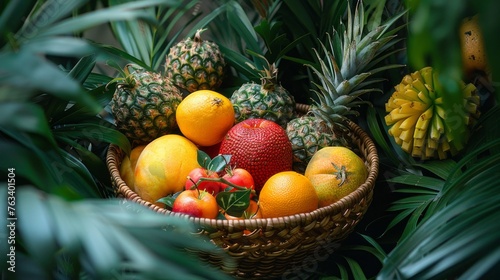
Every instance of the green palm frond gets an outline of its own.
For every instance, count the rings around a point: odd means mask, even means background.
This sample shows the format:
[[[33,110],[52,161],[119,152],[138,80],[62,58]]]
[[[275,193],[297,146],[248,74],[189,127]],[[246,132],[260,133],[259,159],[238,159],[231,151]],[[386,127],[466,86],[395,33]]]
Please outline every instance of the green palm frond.
[[[496,106],[486,113],[480,120],[477,126],[477,131],[471,139],[469,149],[456,160],[437,161],[415,164],[415,168],[421,168],[423,175],[407,174],[388,179],[390,183],[398,184],[396,191],[408,195],[395,201],[388,210],[399,212],[389,225],[388,229],[400,223],[406,223],[405,228],[396,247],[390,252],[379,275],[379,279],[406,279],[410,278],[441,279],[462,275],[474,275],[480,278],[493,272],[500,261],[500,255],[495,250],[500,239],[496,233],[500,228],[495,214],[500,210],[500,196],[497,190],[498,180],[500,180],[500,143],[498,131],[485,131],[485,127],[493,127],[500,114],[500,108]]]
[[[67,202],[57,196],[45,194],[28,185],[16,185],[16,191],[16,244],[16,279],[52,279],[56,273],[67,279],[86,277],[93,279],[228,279],[228,276],[206,264],[202,264],[195,253],[189,255],[186,250],[191,250],[207,253],[219,258],[227,265],[232,264],[223,252],[202,236],[193,233],[196,229],[186,220],[164,216],[137,204],[115,200],[84,200],[76,202]],[[3,206],[1,212],[7,218],[7,185],[2,183],[0,196]],[[6,271],[7,259],[6,246],[2,246],[2,271]],[[9,236],[8,229],[4,224],[1,231],[3,236]]]
[[[185,1],[179,0],[173,0],[169,1],[162,1],[161,5],[156,6],[143,9],[142,12],[155,19],[155,23],[151,24],[140,19],[132,19],[125,21],[113,21],[111,24],[112,31],[117,40],[122,48],[122,50],[107,45],[107,50],[111,53],[126,60],[127,63],[132,62],[142,66],[146,69],[156,71],[160,71],[160,66],[164,64],[166,55],[171,46],[184,38],[179,36],[192,37],[197,30],[203,28],[215,17],[220,13],[222,9],[216,9],[208,14],[204,15],[192,12],[194,7],[200,4],[198,0]],[[135,2],[127,0],[112,0],[109,5],[116,5]]]
[[[49,193],[57,193],[66,198],[97,197],[105,196],[103,185],[111,186],[103,159],[106,145],[114,142],[126,151],[130,150],[130,145],[125,136],[115,130],[112,124],[99,115],[111,98],[112,91],[104,86],[109,79],[92,73],[96,63],[96,49],[93,43],[79,37],[78,34],[87,28],[111,21],[139,18],[151,23],[155,19],[142,12],[143,8],[158,5],[161,1],[152,0],[138,1],[93,11],[84,11],[80,14],[73,12],[88,2],[83,0],[62,1],[9,2],[8,9],[2,11],[0,15],[1,23],[12,17],[12,11],[28,10],[27,3],[32,5],[24,24],[16,30],[11,27],[1,27],[7,32],[2,34],[0,58],[0,106],[4,112],[9,112],[17,116],[13,122],[11,114],[3,114],[0,121],[1,150],[13,160],[1,162],[2,169],[18,166],[20,182],[33,184]],[[59,65],[59,61],[72,62]],[[95,83],[88,83],[96,77]]]

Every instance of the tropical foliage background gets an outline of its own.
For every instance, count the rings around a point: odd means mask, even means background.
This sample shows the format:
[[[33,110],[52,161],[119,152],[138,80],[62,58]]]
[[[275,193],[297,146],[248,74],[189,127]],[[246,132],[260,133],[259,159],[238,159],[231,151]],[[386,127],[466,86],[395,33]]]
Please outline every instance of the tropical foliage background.
[[[205,239],[188,234],[191,226],[184,221],[162,216],[136,205],[115,199],[105,161],[106,148],[112,142],[128,152],[131,143],[114,128],[107,107],[115,88],[109,83],[125,63],[133,62],[153,70],[161,71],[163,60],[170,46],[200,28],[207,28],[209,37],[220,45],[232,70],[221,90],[226,95],[244,81],[260,79],[248,63],[260,68],[266,63],[260,56],[279,65],[281,82],[300,103],[309,103],[311,83],[315,78],[303,64],[314,64],[313,48],[337,27],[348,5],[356,5],[355,1],[236,1],[116,0],[102,1],[80,0],[11,0],[0,3],[0,175],[0,210],[5,221],[12,216],[8,207],[8,169],[15,169],[15,242],[16,274],[9,273],[9,228],[1,226],[0,262],[4,276],[10,279],[138,278],[151,279],[223,279],[228,277],[199,263],[197,258],[180,250],[185,247],[204,251],[219,252]],[[500,56],[496,52],[498,44],[493,38],[500,33],[500,20],[494,13],[500,9],[498,1],[490,0],[477,1],[463,0],[453,2],[424,0],[364,0],[368,27],[398,17],[392,27],[400,40],[391,46],[381,63],[396,63],[404,66],[387,71],[379,85],[382,92],[365,97],[374,105],[360,108],[361,114],[356,120],[377,142],[381,162],[374,200],[365,218],[337,252],[300,271],[300,277],[311,279],[405,279],[490,278],[497,274],[500,260],[500,225],[495,218],[500,209],[500,194],[497,189],[500,176],[499,103],[498,84],[477,85],[482,98],[482,114],[465,149],[448,160],[418,161],[408,156],[388,136],[384,121],[384,104],[405,73],[430,65],[441,72],[445,90],[452,96],[456,94],[454,81],[462,77],[457,28],[462,18],[479,12],[493,81],[498,81]],[[88,39],[88,29],[109,27],[115,44],[104,43],[97,38]]]

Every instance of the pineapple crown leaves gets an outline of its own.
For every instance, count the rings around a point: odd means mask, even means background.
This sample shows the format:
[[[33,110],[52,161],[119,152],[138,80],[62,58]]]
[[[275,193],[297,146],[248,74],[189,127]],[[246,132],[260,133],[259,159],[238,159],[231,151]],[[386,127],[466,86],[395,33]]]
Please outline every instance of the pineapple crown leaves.
[[[262,55],[254,52],[249,51],[251,54],[263,60],[268,65],[261,70],[258,70],[256,66],[251,63],[247,62],[246,64],[252,69],[256,71],[259,71],[259,74],[263,89],[267,91],[274,91],[275,87],[278,83],[278,70],[277,66],[277,62],[271,63]]]
[[[107,88],[110,84],[117,83],[118,88],[119,87],[125,87],[133,89],[137,86],[137,82],[136,79],[132,73],[134,72],[141,71],[147,71],[147,70],[138,65],[134,64],[127,64],[123,69],[116,65],[112,63],[109,64],[119,72],[119,76],[115,78],[108,82],[106,86]],[[130,70],[132,69],[133,71]]]
[[[340,69],[343,78],[349,78],[360,72],[364,71],[372,66],[375,59],[383,53],[387,48],[396,43],[394,33],[403,26],[398,27],[390,32],[387,32],[392,24],[406,12],[403,12],[393,17],[385,23],[370,30],[365,34],[365,26],[368,24],[365,19],[364,5],[362,1],[358,1],[353,16],[349,5],[347,9],[347,22],[340,22],[340,31],[333,30],[334,38],[327,34],[328,43],[330,48],[330,53],[335,54],[342,58]],[[341,53],[335,51],[339,45]],[[376,73],[371,68],[369,72]],[[390,55],[390,52],[383,57]],[[377,70],[377,72],[383,69]]]
[[[313,108],[312,113],[324,119],[329,119],[334,122],[345,120],[347,115],[357,116],[358,112],[351,108],[366,104],[371,105],[371,103],[361,99],[361,95],[372,92],[383,92],[379,89],[367,87],[383,80],[370,77],[376,73],[392,68],[399,67],[403,65],[388,65],[372,67],[390,54],[383,54],[395,36],[387,33],[388,28],[401,14],[388,21],[388,23],[374,28],[365,35],[364,28],[366,24],[362,0],[358,2],[353,16],[349,5],[347,9],[347,24],[341,23],[341,31],[333,30],[333,36],[328,33],[326,45],[319,40],[320,51],[325,55],[323,57],[317,49],[313,49],[318,62],[316,66],[309,64],[305,65],[316,74],[320,82],[312,82],[318,90],[312,90],[318,100],[313,102]],[[342,58],[340,66],[338,57]]]

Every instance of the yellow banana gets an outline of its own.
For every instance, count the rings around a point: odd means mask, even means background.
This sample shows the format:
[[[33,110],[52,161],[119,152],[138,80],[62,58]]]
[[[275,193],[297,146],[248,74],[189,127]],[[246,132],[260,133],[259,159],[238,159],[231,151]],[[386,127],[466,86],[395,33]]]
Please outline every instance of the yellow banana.
[[[402,142],[408,142],[412,140],[413,138],[413,131],[407,130],[402,130],[400,135],[399,136],[400,139],[404,141]]]
[[[402,149],[406,152],[409,153],[411,152],[412,145],[412,141],[408,142],[403,141],[401,145]]]
[[[427,85],[433,86],[433,69],[430,67],[425,67],[419,71],[423,79],[424,84],[429,84]]]
[[[436,150],[436,149],[427,148],[425,151],[425,158],[433,158],[435,154]]]
[[[399,120],[401,121],[397,121],[389,130],[389,133],[396,138],[397,137],[400,135],[402,130],[399,128],[403,120]]]
[[[443,122],[440,117],[435,116],[432,118],[432,122],[430,134],[430,138],[437,141],[438,140],[439,140],[444,130],[444,126]]]
[[[412,102],[410,100],[406,99],[398,98],[394,98],[391,102],[390,104],[394,106],[399,107],[404,104]]]
[[[421,148],[425,146],[425,138],[414,138],[414,142],[413,147],[416,148]]]
[[[433,108],[431,105],[425,112],[420,115],[418,120],[415,126],[417,129],[426,130],[428,126],[433,115]]]
[[[386,124],[389,125],[393,124],[395,121],[392,119],[391,114],[387,114],[384,118]]]
[[[411,116],[403,120],[403,121],[400,126],[401,131],[402,130],[406,130],[413,129],[415,128],[415,125],[418,120],[420,116],[421,115],[415,114]]]
[[[435,149],[438,147],[438,141],[433,139],[428,139],[427,144],[427,148],[434,150]]]
[[[415,145],[414,145],[412,150],[412,154],[410,154],[414,157],[422,157],[422,148],[420,147],[415,147]]]
[[[435,109],[437,114],[440,118],[445,119],[446,117],[446,113],[443,107],[441,106],[435,106]]]
[[[418,92],[413,89],[414,88],[409,88],[405,90],[404,95],[406,98],[407,99],[411,101],[418,101],[420,100],[418,96]]]
[[[404,76],[402,80],[402,84],[405,85],[410,85],[412,84],[412,80],[413,80],[410,74],[408,74]]]
[[[421,71],[416,71],[412,73],[410,73],[411,78],[414,80],[422,80],[423,78],[420,72]]]
[[[421,92],[418,92],[417,96],[418,96],[420,100],[426,104],[432,104],[432,100],[429,98],[428,93],[427,91],[423,92],[424,91],[419,91]]]
[[[427,134],[427,129],[422,130],[422,129],[415,128],[413,135],[413,138],[416,139],[425,139],[425,138]]]
[[[416,114],[421,115],[421,113],[425,111],[429,107],[427,104],[417,101],[410,101],[412,102],[405,103],[400,106],[399,113],[404,114]]]
[[[412,85],[417,91],[423,91],[421,92],[427,93],[427,89],[424,84],[422,80],[422,78],[418,79],[414,79],[412,83]]]
[[[400,109],[395,109],[390,112],[390,114],[392,121],[396,121],[407,118],[408,117],[414,114],[415,113],[402,113],[398,112],[399,110]]]
[[[403,142],[399,137],[395,137],[394,139],[397,145],[398,144],[400,146],[401,146]]]

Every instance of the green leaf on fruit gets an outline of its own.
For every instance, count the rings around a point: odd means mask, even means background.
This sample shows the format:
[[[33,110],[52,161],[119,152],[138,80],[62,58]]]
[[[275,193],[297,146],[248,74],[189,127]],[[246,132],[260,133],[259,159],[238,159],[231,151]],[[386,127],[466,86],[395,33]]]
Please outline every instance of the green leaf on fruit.
[[[208,163],[207,168],[207,169],[215,172],[219,172],[223,170],[226,167],[230,160],[231,156],[232,155],[218,155],[215,157]]]
[[[250,199],[251,189],[244,190],[239,190],[232,192],[219,192],[216,197],[216,200],[218,204],[228,215],[238,217],[242,216],[245,210],[249,207]]]
[[[178,195],[183,191],[179,191],[171,195],[164,197],[161,198],[156,201],[162,203],[166,205],[166,209],[170,210],[173,208],[173,204]]]
[[[199,149],[198,148],[197,155],[197,160],[201,167],[206,168],[207,168],[208,163],[212,160],[211,159],[209,155],[203,151]]]
[[[206,169],[217,173],[223,170],[229,163],[231,156],[232,155],[218,155],[211,159],[209,155],[203,151],[202,150],[198,150],[197,156],[197,160],[201,167],[202,167]]]

